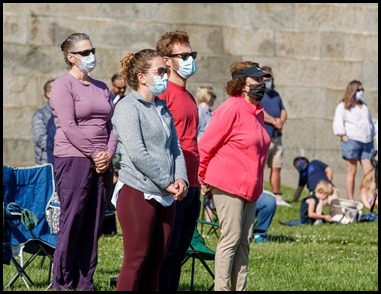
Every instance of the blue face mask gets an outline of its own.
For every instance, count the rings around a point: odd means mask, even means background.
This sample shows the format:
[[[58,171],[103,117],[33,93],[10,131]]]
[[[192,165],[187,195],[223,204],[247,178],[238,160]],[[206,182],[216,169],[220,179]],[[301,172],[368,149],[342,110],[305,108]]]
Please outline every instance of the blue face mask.
[[[196,71],[197,69],[195,59],[194,61],[193,57],[189,56],[187,60],[180,59],[179,65],[179,69],[177,71],[178,74],[182,77],[186,79],[190,78]]]
[[[308,163],[304,160],[299,160],[296,164],[296,168],[299,172],[303,172],[307,167]]]
[[[94,54],[92,52],[90,55],[86,56],[81,56],[81,65],[80,63],[79,68],[82,72],[86,73],[90,73],[89,72],[93,71],[96,65],[96,59]]]
[[[164,76],[156,75],[154,77],[154,84],[149,86],[150,91],[156,96],[164,92],[166,89],[168,85],[168,75],[166,74],[162,75]]]

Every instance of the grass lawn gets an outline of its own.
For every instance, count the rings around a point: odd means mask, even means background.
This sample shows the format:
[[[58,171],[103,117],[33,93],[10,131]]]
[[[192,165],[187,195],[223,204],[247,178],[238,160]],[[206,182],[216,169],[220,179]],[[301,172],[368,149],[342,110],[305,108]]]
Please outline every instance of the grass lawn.
[[[317,226],[295,226],[291,227],[282,225],[278,222],[299,218],[299,202],[290,207],[279,206],[276,213],[269,231],[272,242],[267,244],[251,244],[247,290],[254,291],[378,291],[378,222],[364,222],[346,225],[328,224]],[[94,278],[95,284],[99,291],[116,290],[109,285],[110,278],[118,275],[123,255],[121,234],[110,237],[102,236],[99,242],[99,256],[97,269]],[[46,260],[40,269],[40,262],[35,262],[35,266],[30,266],[28,273],[36,284],[29,290],[45,290],[49,283],[47,281],[48,264]],[[196,262],[195,281],[194,290],[206,291],[214,281],[198,261]],[[179,291],[188,291],[191,277],[191,262],[187,261],[183,268]],[[3,291],[8,282],[15,273],[13,266],[3,265]],[[286,200],[291,200],[294,192],[293,188],[281,187]],[[207,245],[214,250],[217,240],[214,235],[210,235],[205,238]],[[11,290],[28,290],[20,278]],[[213,271],[214,271],[214,261],[207,261]],[[363,213],[370,212],[364,209]],[[266,182],[265,188],[269,188]]]

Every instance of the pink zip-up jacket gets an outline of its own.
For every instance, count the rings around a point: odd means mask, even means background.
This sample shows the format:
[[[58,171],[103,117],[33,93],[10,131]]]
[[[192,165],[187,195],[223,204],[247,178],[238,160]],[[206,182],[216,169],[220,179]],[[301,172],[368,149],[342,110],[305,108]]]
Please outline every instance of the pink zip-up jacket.
[[[254,105],[247,103],[241,95],[236,97],[230,97],[224,102],[213,112],[213,116],[204,134],[199,141],[200,164],[198,173],[199,179],[201,184],[208,184],[219,189],[242,198],[247,201],[256,201],[259,197],[263,190],[263,175],[266,156],[270,143],[270,138],[264,127],[264,115],[263,108],[260,104]]]

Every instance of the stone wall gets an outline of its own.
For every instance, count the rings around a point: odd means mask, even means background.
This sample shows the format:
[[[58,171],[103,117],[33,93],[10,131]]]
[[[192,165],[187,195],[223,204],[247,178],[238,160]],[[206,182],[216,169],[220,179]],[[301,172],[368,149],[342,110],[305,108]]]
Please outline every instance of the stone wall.
[[[110,76],[119,69],[119,61],[126,53],[149,47],[154,48],[159,37],[166,31],[179,29],[189,31],[192,49],[198,52],[198,73],[188,81],[188,89],[194,93],[197,87],[204,84],[212,85],[218,94],[217,107],[225,98],[224,85],[229,79],[229,68],[232,61],[249,60],[273,66],[277,89],[282,95],[289,117],[284,129],[285,167],[291,167],[293,157],[301,154],[311,158],[318,158],[324,160],[336,169],[344,169],[344,163],[340,156],[339,139],[332,134],[332,121],[335,107],[340,100],[347,83],[353,79],[361,79],[366,89],[366,98],[374,118],[378,118],[378,3],[316,3],[312,4],[300,3],[281,4],[277,3],[185,4],[154,3],[144,4],[69,3],[49,4],[3,3],[3,163],[18,166],[34,165],[33,144],[31,130],[31,119],[33,112],[44,104],[43,85],[46,80],[64,73],[66,68],[60,48],[61,42],[72,32],[84,32],[89,34],[97,51],[97,67],[91,75],[110,84]]]

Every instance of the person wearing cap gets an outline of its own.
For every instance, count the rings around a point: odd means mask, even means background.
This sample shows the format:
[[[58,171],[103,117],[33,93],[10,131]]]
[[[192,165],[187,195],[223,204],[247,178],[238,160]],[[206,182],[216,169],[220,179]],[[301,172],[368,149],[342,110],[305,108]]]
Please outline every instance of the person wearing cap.
[[[221,234],[217,244],[215,260],[215,291],[245,291],[248,271],[248,262],[250,245],[253,235],[254,222],[256,210],[256,202],[263,191],[264,168],[266,156],[270,143],[270,138],[264,127],[264,109],[259,103],[265,92],[265,85],[262,78],[272,76],[262,71],[258,64],[250,61],[234,62],[230,68],[232,79],[227,82],[225,89],[229,96],[214,112],[210,122],[199,142],[200,163],[198,174],[203,194],[212,192],[220,226]]]
[[[331,167],[325,163],[319,160],[315,159],[310,162],[306,157],[302,156],[296,156],[293,161],[293,166],[298,170],[299,174],[298,186],[296,190],[293,198],[293,202],[297,202],[305,186],[308,188],[309,194],[313,194],[317,186],[320,181],[324,181],[330,183],[333,188],[333,193],[328,198],[329,204],[331,200],[339,198],[339,191],[333,183],[333,171]],[[320,205],[318,208],[318,212],[322,212],[323,206]]]
[[[272,192],[276,198],[277,205],[290,207],[291,205],[283,199],[281,188],[281,169],[283,165],[284,154],[282,140],[282,130],[287,118],[287,113],[280,95],[275,89],[274,78],[272,68],[269,66],[262,66],[262,70],[272,75],[268,78],[264,78],[266,89],[264,96],[260,103],[264,110],[265,128],[271,138],[271,142],[267,156],[266,161],[268,168],[270,168],[269,180]]]

